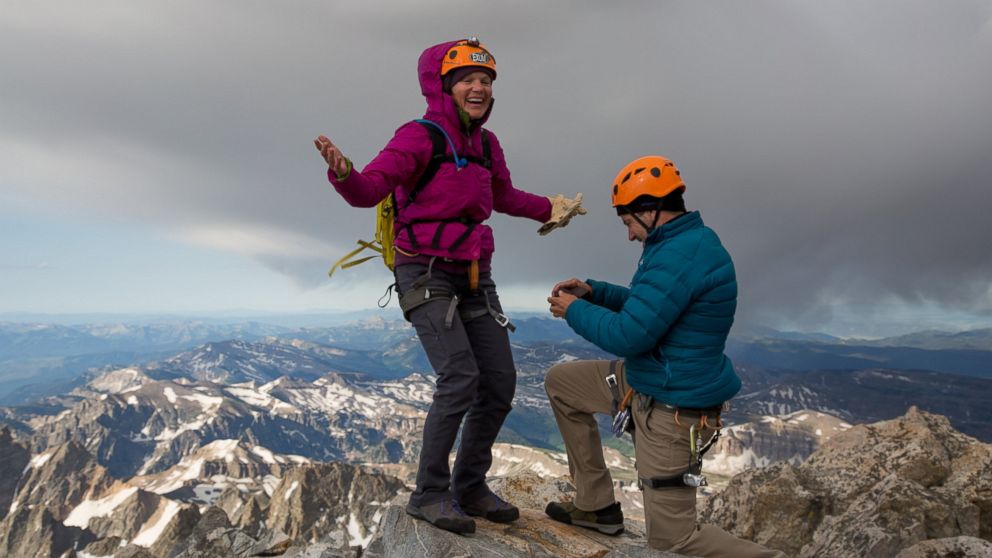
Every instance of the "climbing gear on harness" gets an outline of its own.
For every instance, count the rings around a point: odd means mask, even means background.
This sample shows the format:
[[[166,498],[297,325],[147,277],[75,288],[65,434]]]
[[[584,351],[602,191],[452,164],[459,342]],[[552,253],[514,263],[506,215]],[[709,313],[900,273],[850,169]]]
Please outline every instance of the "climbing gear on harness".
[[[451,329],[454,324],[454,318],[456,310],[462,322],[466,323],[483,316],[488,315],[495,319],[496,323],[512,332],[516,329],[507,316],[493,307],[489,296],[495,292],[491,289],[477,291],[479,295],[484,297],[486,308],[477,310],[463,310],[458,308],[463,299],[459,294],[446,289],[426,286],[427,281],[431,278],[432,267],[436,257],[432,257],[428,266],[427,271],[414,282],[409,290],[400,294],[399,303],[405,319],[410,320],[410,312],[415,309],[434,300],[443,299],[449,301],[444,323],[445,329]]]
[[[496,76],[496,66],[494,58],[485,46],[481,44],[476,37],[471,37],[465,40],[459,41],[448,50],[441,63],[440,75],[444,76],[455,69],[463,67],[479,67],[490,71],[494,80]]]
[[[491,305],[490,296],[493,292],[490,288],[480,292],[480,296],[484,297],[486,308],[472,311],[459,309],[459,305],[464,300],[456,294],[448,290],[428,287],[420,287],[400,294],[399,301],[404,317],[409,321],[410,312],[415,309],[434,300],[443,299],[450,301],[445,318],[445,329],[452,329],[454,322],[454,316],[457,311],[461,321],[465,323],[486,315],[491,316],[499,326],[506,328],[511,332],[515,331],[516,327],[505,314],[499,312]]]
[[[479,263],[478,259],[474,259],[470,262],[469,271],[469,289],[474,292],[478,290],[479,276]]]
[[[673,413],[676,424],[681,425],[681,418],[685,415],[692,417],[693,415],[698,420],[701,428],[722,428],[723,424],[721,414],[723,406],[718,406],[707,408],[684,408],[671,405],[656,401],[654,401],[653,406],[664,410]],[[711,416],[715,419],[716,425],[710,425],[709,422]]]
[[[573,216],[587,214],[587,210],[581,206],[583,198],[583,193],[577,193],[574,199],[565,198],[562,194],[558,194],[554,198],[548,197],[552,205],[550,218],[536,231],[543,236],[548,234],[553,230],[567,226]]]
[[[672,477],[655,477],[647,479],[639,478],[638,483],[641,488],[645,486],[656,488],[691,487],[695,488],[708,485],[706,478],[702,473],[703,456],[714,445],[721,435],[721,425],[716,426],[714,432],[703,445],[701,430],[707,428],[706,414],[701,414],[697,422],[690,425],[689,430],[690,453],[688,469],[683,473]],[[722,424],[718,416],[718,424]]]
[[[390,194],[376,206],[377,219],[375,237],[373,241],[358,240],[359,247],[336,261],[328,272],[330,277],[339,269],[347,269],[381,256],[385,265],[390,270],[394,270],[396,249],[394,242],[397,230],[401,229],[405,231],[414,249],[420,249],[420,244],[414,234],[413,225],[419,222],[441,222],[434,234],[431,245],[435,249],[439,249],[443,230],[449,223],[458,222],[466,225],[466,230],[446,249],[453,251],[470,237],[472,230],[479,224],[465,217],[443,220],[404,221],[398,218],[402,210],[414,203],[420,192],[431,182],[443,163],[449,162],[454,163],[459,171],[470,163],[478,164],[488,169],[492,167],[490,142],[487,131],[482,130],[482,158],[471,156],[460,157],[455,149],[454,143],[442,127],[433,121],[422,119],[414,120],[427,131],[432,143],[432,154],[426,167],[410,191],[402,208],[398,207],[394,194]],[[361,252],[368,249],[379,254],[353,259]],[[446,152],[450,145],[451,155]],[[477,278],[475,283],[477,289]]]
[[[624,433],[628,431],[632,428],[631,415],[629,404],[634,393],[634,389],[629,389],[619,405],[620,412],[613,418],[612,427],[612,431],[617,438],[622,437]]]
[[[613,396],[611,414],[613,418],[611,429],[616,437],[622,437],[624,432],[632,432],[634,426],[631,420],[630,407],[630,402],[634,394],[634,390],[629,388],[626,394],[621,397],[620,389],[616,374],[620,361],[614,360],[610,362],[609,374],[604,378]]]

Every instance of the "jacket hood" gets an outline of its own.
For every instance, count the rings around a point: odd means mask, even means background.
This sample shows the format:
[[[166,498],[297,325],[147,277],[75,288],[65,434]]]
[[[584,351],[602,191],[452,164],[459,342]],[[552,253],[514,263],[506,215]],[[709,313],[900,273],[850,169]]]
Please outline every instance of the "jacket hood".
[[[459,129],[461,125],[456,104],[451,96],[443,90],[443,85],[440,73],[442,60],[446,53],[459,41],[448,41],[427,48],[421,54],[418,63],[418,75],[422,93],[426,99],[428,107],[426,117],[431,120],[438,121],[443,119]],[[489,109],[483,117],[476,122],[478,126],[484,125],[492,111],[492,102]]]

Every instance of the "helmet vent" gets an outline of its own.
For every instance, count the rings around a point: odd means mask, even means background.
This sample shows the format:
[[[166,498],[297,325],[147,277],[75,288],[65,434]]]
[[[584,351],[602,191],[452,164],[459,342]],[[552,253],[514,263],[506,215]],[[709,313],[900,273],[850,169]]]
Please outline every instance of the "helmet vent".
[[[449,59],[454,59],[457,57],[457,53],[455,50],[451,50],[448,55]]]
[[[632,173],[628,172],[621,181],[621,184],[623,184],[627,182],[630,178]]]
[[[660,176],[661,172],[659,168],[655,167],[652,167],[651,171],[652,176],[656,177],[656,178]]]

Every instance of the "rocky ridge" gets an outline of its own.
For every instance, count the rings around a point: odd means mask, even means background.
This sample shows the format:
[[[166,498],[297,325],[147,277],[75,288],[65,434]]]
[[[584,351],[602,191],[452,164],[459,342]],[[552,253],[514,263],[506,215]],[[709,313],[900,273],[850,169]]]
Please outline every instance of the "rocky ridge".
[[[0,474],[20,480],[13,489],[6,487],[0,495],[12,501],[9,508],[0,509],[0,556],[150,556],[154,558],[277,555],[284,553],[293,542],[304,545],[322,538],[342,551],[365,546],[377,531],[385,504],[407,490],[399,479],[343,463],[302,464],[286,472],[267,493],[253,494],[231,487],[215,500],[217,505],[196,505],[168,498],[115,478],[79,445],[71,442],[31,457],[25,469],[19,470],[20,463],[0,462]],[[16,455],[28,448],[11,440],[8,433],[0,435],[0,455]]]
[[[992,542],[992,447],[954,430],[945,417],[922,412],[913,407],[902,417],[869,425],[859,425],[834,436],[799,466],[784,461],[763,469],[750,470],[734,478],[725,490],[709,498],[700,514],[703,519],[739,535],[803,558],[819,556],[865,556],[888,558],[926,540],[970,537]]]
[[[568,499],[575,491],[564,476],[543,477],[521,466],[508,476],[490,479],[493,490],[523,508],[521,520],[505,526],[479,520],[477,534],[465,537],[434,529],[402,512],[408,489],[395,477],[352,465],[303,463],[286,470],[278,484],[262,494],[245,494],[232,485],[209,505],[193,505],[175,501],[112,478],[80,445],[70,443],[31,457],[24,471],[0,470],[21,479],[13,493],[0,491],[13,502],[0,523],[0,554],[70,556],[72,548],[83,549],[76,555],[142,558],[282,555],[292,558],[435,556],[569,557],[576,558],[676,556],[645,549],[643,523],[627,519],[627,534],[614,538],[555,523],[541,512],[547,501]],[[724,491],[711,496],[700,511],[701,518],[739,535],[799,557],[846,556],[917,558],[939,556],[988,556],[992,543],[992,448],[952,429],[946,418],[911,409],[904,417],[837,432],[799,466],[786,461],[737,475]],[[23,455],[25,447],[0,434],[0,455]],[[527,452],[511,446],[500,451],[525,462]],[[555,459],[546,457],[532,461],[544,468]]]
[[[850,424],[834,416],[818,411],[801,410],[782,416],[765,416],[751,422],[725,427],[721,433],[721,437],[707,454],[704,463],[704,471],[715,475],[732,476],[749,469],[762,468],[783,460],[798,466],[832,436],[851,428]]]

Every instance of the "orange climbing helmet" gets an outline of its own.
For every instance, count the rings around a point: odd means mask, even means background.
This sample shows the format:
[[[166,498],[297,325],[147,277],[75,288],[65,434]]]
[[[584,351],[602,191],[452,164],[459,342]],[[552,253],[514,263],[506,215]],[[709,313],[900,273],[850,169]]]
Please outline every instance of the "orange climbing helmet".
[[[494,58],[485,46],[481,44],[477,38],[473,37],[458,42],[449,49],[442,60],[440,73],[442,77],[450,72],[462,67],[479,67],[488,70],[492,75],[494,80],[496,76],[496,66]]]
[[[617,208],[618,215],[640,209],[629,206],[646,195],[657,200],[665,197],[674,192],[685,192],[685,186],[679,171],[672,161],[662,156],[646,156],[637,159],[628,164],[620,170],[613,183],[612,190],[612,206]]]

